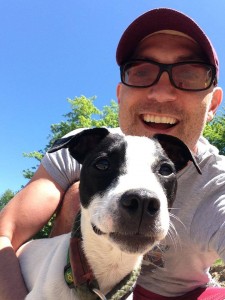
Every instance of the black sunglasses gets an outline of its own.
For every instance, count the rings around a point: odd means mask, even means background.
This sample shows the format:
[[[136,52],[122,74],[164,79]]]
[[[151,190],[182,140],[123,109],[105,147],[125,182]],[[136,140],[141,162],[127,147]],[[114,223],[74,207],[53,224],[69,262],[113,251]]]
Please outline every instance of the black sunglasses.
[[[136,59],[127,62],[123,64],[120,68],[121,81],[124,84],[131,87],[143,88],[152,86],[158,82],[163,72],[167,72],[171,83],[175,88],[186,91],[202,91],[208,89],[212,84],[217,85],[216,70],[215,66],[207,63],[196,61],[189,61],[181,62],[170,64],[165,64],[156,62],[151,60],[141,59]]]

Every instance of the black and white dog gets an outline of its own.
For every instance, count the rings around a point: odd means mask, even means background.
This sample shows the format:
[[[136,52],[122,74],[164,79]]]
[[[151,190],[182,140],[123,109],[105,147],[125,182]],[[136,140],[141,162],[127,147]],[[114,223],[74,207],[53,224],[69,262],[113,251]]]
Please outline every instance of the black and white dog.
[[[70,153],[82,166],[80,177],[80,190],[81,212],[80,223],[76,221],[71,235],[67,234],[53,238],[32,241],[19,248],[18,255],[22,271],[29,293],[26,299],[55,299],[111,299],[112,295],[118,294],[112,299],[124,299],[124,285],[126,290],[125,294],[131,290],[142,261],[142,256],[162,240],[166,235],[170,227],[169,212],[175,197],[177,181],[176,173],[192,161],[200,174],[199,168],[189,150],[180,140],[174,137],[163,135],[158,135],[153,138],[126,136],[111,133],[105,128],[86,129],[76,135],[61,139],[52,147],[52,152],[62,148],[68,148]],[[70,247],[69,258],[67,262],[67,254]],[[66,273],[69,269],[69,275],[66,279]],[[87,267],[88,271],[82,270]]]

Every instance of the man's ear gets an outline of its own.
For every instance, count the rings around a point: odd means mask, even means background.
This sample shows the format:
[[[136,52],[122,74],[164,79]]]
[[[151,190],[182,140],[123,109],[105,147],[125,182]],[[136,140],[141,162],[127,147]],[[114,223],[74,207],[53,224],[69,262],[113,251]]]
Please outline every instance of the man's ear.
[[[219,87],[215,87],[212,93],[211,103],[210,103],[207,115],[207,122],[209,122],[213,119],[218,108],[222,101],[223,96],[223,92],[221,88]]]
[[[51,153],[63,148],[69,148],[69,151],[72,157],[76,159],[78,162],[82,164],[87,154],[98,145],[99,142],[106,137],[109,133],[109,131],[105,128],[95,128],[91,129],[87,129],[80,132],[78,134],[57,140],[52,147],[48,152]]]
[[[177,172],[184,168],[188,163],[190,161],[192,161],[196,168],[199,174],[202,174],[200,168],[197,163],[196,160],[191,152],[187,146],[179,139],[173,136],[162,134],[155,134],[153,138],[157,140],[168,156],[174,164]]]
[[[118,103],[119,105],[120,103],[120,95],[121,87],[122,83],[118,83],[117,87],[116,92]]]

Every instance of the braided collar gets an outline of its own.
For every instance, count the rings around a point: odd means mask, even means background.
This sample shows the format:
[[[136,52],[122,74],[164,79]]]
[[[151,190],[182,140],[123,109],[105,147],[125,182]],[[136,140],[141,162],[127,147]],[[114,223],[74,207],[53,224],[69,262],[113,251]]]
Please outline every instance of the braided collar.
[[[70,245],[67,258],[67,264],[64,269],[64,277],[67,284],[69,288],[74,289],[75,292],[81,300],[95,300],[99,299],[106,300],[120,300],[125,299],[132,293],[137,279],[140,273],[140,269],[134,270],[120,281],[106,296],[99,290],[99,286],[97,280],[96,280],[84,254],[81,244],[82,244],[82,237],[80,229],[80,213],[78,213],[75,223],[70,241]]]

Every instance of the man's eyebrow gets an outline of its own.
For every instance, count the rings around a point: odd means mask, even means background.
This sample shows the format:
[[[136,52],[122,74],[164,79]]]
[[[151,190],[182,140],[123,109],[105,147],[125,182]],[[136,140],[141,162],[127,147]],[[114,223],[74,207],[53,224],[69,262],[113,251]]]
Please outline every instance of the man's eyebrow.
[[[177,61],[195,61],[193,60],[201,61],[205,61],[206,59],[204,55],[202,54],[203,55],[198,54],[200,55],[196,54],[192,54],[190,55],[186,55],[177,57]]]

